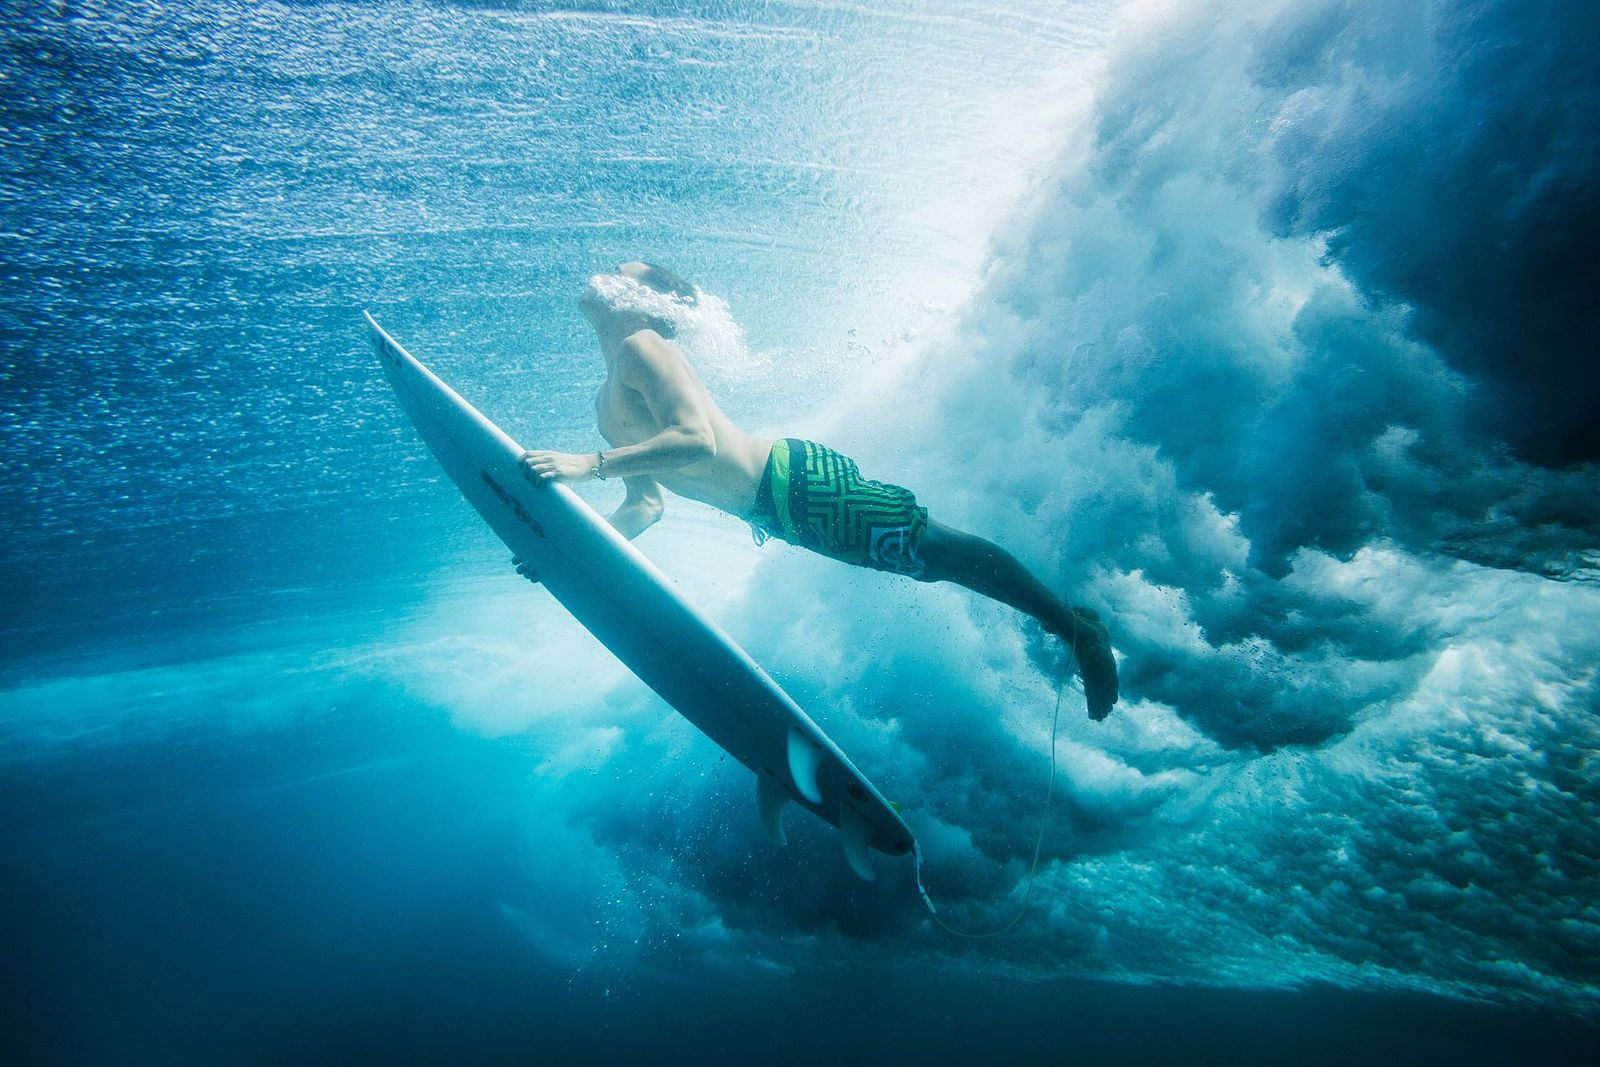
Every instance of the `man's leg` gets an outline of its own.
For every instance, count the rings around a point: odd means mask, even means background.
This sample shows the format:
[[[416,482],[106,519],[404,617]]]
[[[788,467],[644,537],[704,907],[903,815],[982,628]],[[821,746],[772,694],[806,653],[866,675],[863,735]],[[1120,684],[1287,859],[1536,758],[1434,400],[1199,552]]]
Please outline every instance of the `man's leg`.
[[[1009,605],[1035,618],[1049,631],[1070,638],[1075,625],[1069,606],[1058,598],[1009,552],[988,540],[930,520],[921,540],[920,547],[928,580],[954,582],[990,598]]]
[[[1074,645],[1092,718],[1103,719],[1118,699],[1116,669],[1107,630],[1094,612],[1082,608],[1074,609],[1058,598],[1008,551],[989,541],[930,520],[919,545],[929,581],[952,581],[992,599],[1002,602],[1037,619],[1048,630]]]

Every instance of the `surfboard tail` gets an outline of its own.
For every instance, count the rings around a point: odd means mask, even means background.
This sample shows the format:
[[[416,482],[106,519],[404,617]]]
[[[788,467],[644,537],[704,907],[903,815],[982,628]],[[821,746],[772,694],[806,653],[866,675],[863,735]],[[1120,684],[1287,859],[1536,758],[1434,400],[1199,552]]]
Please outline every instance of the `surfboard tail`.
[[[760,773],[757,777],[757,795],[758,811],[761,824],[770,839],[779,846],[787,845],[787,839],[782,822],[783,811],[790,801],[788,792],[777,778],[767,773]]]
[[[787,732],[787,758],[791,778],[798,793],[813,804],[821,803],[822,795],[817,779],[817,773],[824,756],[823,750],[798,730],[792,727]]]
[[[868,882],[875,882],[875,872],[870,857],[869,844],[873,830],[870,821],[847,802],[841,802],[839,813],[839,828],[846,859],[855,875]]]

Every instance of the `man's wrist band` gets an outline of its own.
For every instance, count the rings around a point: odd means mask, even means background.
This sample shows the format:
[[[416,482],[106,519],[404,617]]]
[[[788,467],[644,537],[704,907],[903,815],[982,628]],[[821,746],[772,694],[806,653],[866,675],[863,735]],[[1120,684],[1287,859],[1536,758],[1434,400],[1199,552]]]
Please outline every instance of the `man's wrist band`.
[[[604,472],[605,461],[603,451],[596,451],[596,464],[590,470],[591,475],[599,480],[607,480],[608,476]]]

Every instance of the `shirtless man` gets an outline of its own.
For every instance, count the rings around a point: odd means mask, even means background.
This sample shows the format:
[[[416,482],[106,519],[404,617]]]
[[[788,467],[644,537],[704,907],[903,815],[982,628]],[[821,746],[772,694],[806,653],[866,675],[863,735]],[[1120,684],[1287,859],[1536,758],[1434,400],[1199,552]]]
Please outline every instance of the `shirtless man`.
[[[609,522],[632,540],[662,517],[663,487],[746,520],[760,532],[842,561],[933,582],[951,581],[1025,612],[1074,647],[1092,719],[1104,719],[1118,699],[1118,681],[1107,630],[1093,611],[1064,604],[1008,552],[993,543],[934,521],[905,488],[862,479],[853,460],[821,445],[797,439],[766,440],[744,432],[724,415],[671,337],[701,299],[698,289],[665,269],[636,261],[591,280],[579,305],[597,333],[608,374],[596,400],[599,432],[612,447],[585,455],[532,449],[521,458],[531,477],[571,483],[621,477],[627,493]],[[537,582],[527,564],[519,564],[518,572]]]

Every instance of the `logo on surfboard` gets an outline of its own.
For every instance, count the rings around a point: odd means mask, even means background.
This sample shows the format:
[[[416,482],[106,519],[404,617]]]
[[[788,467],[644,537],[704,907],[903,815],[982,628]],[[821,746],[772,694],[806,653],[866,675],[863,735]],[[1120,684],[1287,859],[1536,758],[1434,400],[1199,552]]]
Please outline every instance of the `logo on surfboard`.
[[[508,494],[499,483],[492,478],[486,471],[480,471],[481,478],[491,489],[502,503],[523,523],[527,526],[538,536],[542,538],[546,536],[544,528],[528,514],[522,505]]]

